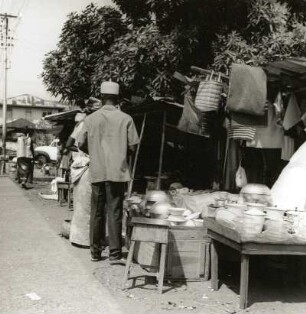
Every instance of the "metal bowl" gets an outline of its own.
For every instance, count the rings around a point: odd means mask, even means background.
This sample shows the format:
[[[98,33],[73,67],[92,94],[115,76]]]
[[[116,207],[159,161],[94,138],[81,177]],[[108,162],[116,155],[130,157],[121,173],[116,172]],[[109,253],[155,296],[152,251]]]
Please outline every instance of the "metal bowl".
[[[167,202],[169,201],[169,197],[164,191],[156,190],[151,190],[153,191],[149,191],[146,196],[146,200],[150,202]]]
[[[151,217],[153,218],[157,218],[164,219],[168,217],[169,215],[169,209],[170,209],[172,205],[168,202],[157,202],[150,208],[149,212]]]

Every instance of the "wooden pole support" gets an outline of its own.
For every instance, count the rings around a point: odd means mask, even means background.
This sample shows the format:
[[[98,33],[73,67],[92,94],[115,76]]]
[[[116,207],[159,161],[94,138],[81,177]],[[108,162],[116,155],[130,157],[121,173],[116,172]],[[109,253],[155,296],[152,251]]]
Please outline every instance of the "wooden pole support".
[[[156,189],[159,190],[160,190],[161,186],[161,180],[163,161],[164,150],[165,138],[166,120],[166,111],[164,111],[163,118],[162,132],[161,143],[160,153],[159,160],[159,165],[157,181],[156,185]]]
[[[143,120],[140,134],[139,143],[137,146],[135,157],[133,165],[132,173],[132,177],[128,187],[128,192],[127,194],[128,198],[131,196],[133,187],[134,179],[136,171],[136,167],[137,165],[140,148],[140,147],[142,140],[144,132],[146,121],[147,114],[145,114]]]

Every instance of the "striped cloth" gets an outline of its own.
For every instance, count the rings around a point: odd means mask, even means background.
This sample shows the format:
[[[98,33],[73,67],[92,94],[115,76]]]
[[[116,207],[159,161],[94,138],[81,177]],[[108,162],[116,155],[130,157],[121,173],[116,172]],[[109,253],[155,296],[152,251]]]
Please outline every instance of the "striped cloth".
[[[236,140],[238,140],[253,141],[255,137],[256,132],[256,128],[245,126],[229,126],[227,130],[228,138]]]
[[[220,82],[212,80],[208,80],[204,81],[201,81],[198,88],[195,100],[195,107],[199,110],[203,112],[212,111],[216,111],[219,109],[219,105],[221,97],[223,86],[222,82]]]

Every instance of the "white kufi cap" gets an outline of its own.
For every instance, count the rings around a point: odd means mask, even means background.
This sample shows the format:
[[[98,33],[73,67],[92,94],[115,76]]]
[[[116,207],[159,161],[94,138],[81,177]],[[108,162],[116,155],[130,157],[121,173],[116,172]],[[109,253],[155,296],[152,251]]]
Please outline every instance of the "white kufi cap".
[[[101,87],[101,94],[108,94],[115,95],[119,95],[119,84],[111,81],[105,81],[107,82],[102,82]]]

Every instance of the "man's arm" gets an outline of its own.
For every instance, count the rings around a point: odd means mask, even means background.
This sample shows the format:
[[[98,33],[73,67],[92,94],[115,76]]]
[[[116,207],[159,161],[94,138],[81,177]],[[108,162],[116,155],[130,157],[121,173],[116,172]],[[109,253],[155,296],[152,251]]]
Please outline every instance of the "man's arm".
[[[78,146],[80,150],[87,154],[89,154],[88,145],[88,133],[87,128],[85,123],[84,123],[81,131],[78,137]]]
[[[134,123],[132,117],[128,125],[128,154],[130,154],[136,151],[137,146],[139,143],[139,137]]]
[[[67,154],[70,150],[71,151],[77,152],[78,150],[76,146],[75,145],[75,139],[71,137],[69,137],[67,141],[64,149],[63,154]]]

